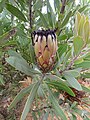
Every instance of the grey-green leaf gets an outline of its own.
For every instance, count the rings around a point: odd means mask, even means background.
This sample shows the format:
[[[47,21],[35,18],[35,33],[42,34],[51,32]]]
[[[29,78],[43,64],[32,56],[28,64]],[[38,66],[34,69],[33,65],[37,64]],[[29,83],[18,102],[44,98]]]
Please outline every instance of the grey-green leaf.
[[[77,56],[81,51],[83,47],[84,43],[82,38],[78,36],[73,39],[74,51]]]
[[[82,89],[86,92],[89,92],[90,94],[90,88],[86,87],[82,85]]]
[[[89,5],[85,5],[78,10],[80,13],[84,11],[88,6]]]
[[[52,29],[53,27],[52,16],[50,12],[47,13],[48,17],[49,25],[50,25]]]
[[[35,74],[40,74],[39,71],[37,71],[30,67],[26,61],[22,56],[21,58],[21,55],[16,52],[11,52],[14,54],[10,56],[11,57],[6,58],[6,60],[10,65],[14,67],[18,70],[26,74],[27,75],[33,76]]]
[[[74,78],[76,77],[73,77],[73,75],[69,73],[65,72],[63,74],[67,81],[70,85],[72,87],[80,91],[82,90],[82,88],[78,81]]]
[[[27,21],[23,13],[17,8],[12,5],[7,3],[6,5],[6,9],[19,19],[25,22],[27,22]]]
[[[77,67],[81,67],[85,69],[89,69],[90,67],[90,61],[84,61],[81,63],[76,65]]]
[[[83,73],[80,75],[84,78],[90,78],[90,73]]]
[[[63,22],[62,20],[61,28],[62,28],[68,23],[69,19],[72,15],[72,11],[70,11],[64,18]]]
[[[55,11],[56,9],[59,13],[60,9],[60,0],[54,0],[54,5]]]
[[[8,109],[10,110],[11,109],[14,107],[15,107],[15,106],[25,95],[29,94],[31,90],[34,85],[35,84],[31,84],[31,85],[21,90],[16,96],[10,105]]]
[[[50,4],[49,0],[47,0],[47,10],[49,23],[54,30],[55,26],[55,22],[56,18],[52,8]]]
[[[23,111],[21,116],[20,120],[25,120],[28,113],[31,108],[32,103],[37,93],[38,88],[40,84],[38,81],[33,87],[30,93],[30,95],[29,95],[27,100]]]
[[[16,33],[17,32],[16,28],[12,28],[12,29],[7,32],[6,32],[2,35],[0,37],[0,43],[1,45],[8,41],[8,38],[9,40],[11,36],[12,38]]]
[[[42,84],[41,84],[38,89],[37,93],[39,97],[44,98],[45,93],[44,92]]]
[[[58,49],[58,53],[61,58],[61,56],[65,51],[66,53],[67,48],[67,44],[60,44]]]
[[[36,0],[35,4],[33,6],[34,10],[36,11],[41,9],[43,5],[42,0]]]
[[[58,116],[64,120],[68,120],[67,119],[64,113],[59,105],[57,100],[56,100],[48,86],[46,84],[46,87],[48,91],[49,95],[48,99],[52,106],[56,112]]]
[[[37,11],[40,16],[40,18],[44,27],[48,27],[48,24],[43,14],[38,10]]]
[[[0,3],[0,14],[2,12],[5,6],[5,0],[2,0]]]
[[[63,82],[61,81],[56,81],[58,80],[54,81],[46,81],[46,82],[49,86],[53,87],[58,90],[62,90],[65,91],[72,96],[75,96],[74,92]]]
[[[77,77],[80,76],[80,72],[79,71],[75,69],[76,70],[71,70],[65,71],[65,73],[72,74],[73,77]]]
[[[83,29],[83,37],[85,42],[88,43],[90,35],[90,23],[87,19],[87,21],[85,21]]]

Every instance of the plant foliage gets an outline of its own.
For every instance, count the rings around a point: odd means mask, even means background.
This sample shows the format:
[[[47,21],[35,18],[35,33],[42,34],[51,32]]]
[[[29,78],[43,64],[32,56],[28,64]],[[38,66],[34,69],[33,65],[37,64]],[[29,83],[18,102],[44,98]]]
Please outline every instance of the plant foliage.
[[[53,0],[53,7],[49,0],[10,0],[0,0],[0,56],[1,62],[0,67],[0,86],[5,86],[4,75],[4,68],[6,64],[13,73],[17,71],[21,75],[25,75],[32,78],[32,83],[27,86],[27,87],[22,89],[16,96],[11,103],[8,109],[10,110],[14,107],[15,108],[18,102],[19,102],[26,96],[28,96],[20,120],[25,120],[27,116],[29,111],[32,113],[33,118],[46,120],[50,114],[52,118],[55,116],[59,119],[67,120],[66,114],[70,114],[72,120],[77,120],[76,114],[80,115],[80,116],[86,120],[89,120],[88,113],[87,111],[84,115],[84,110],[80,110],[78,107],[78,103],[79,105],[84,97],[82,94],[80,99],[77,99],[78,93],[83,91],[88,93],[90,92],[90,88],[83,86],[79,81],[80,78],[90,78],[90,39],[90,20],[88,16],[90,13],[90,0],[85,0],[87,1],[81,0],[80,5],[76,5],[74,0],[67,0],[64,5],[63,0]],[[57,57],[56,62],[53,69],[47,73],[44,73],[39,69],[37,64],[33,46],[32,45],[32,32],[41,28],[46,29],[56,30],[56,32],[58,43]],[[65,108],[65,102],[69,103],[68,104],[69,108]],[[87,105],[88,109],[88,103],[81,106]],[[46,8],[46,12],[44,12],[44,8]],[[46,102],[43,104],[43,99]],[[61,94],[64,97],[60,97]],[[1,92],[3,89],[0,88]],[[33,107],[36,106],[36,109]],[[12,67],[8,66],[11,65]],[[43,109],[42,106],[43,105]]]

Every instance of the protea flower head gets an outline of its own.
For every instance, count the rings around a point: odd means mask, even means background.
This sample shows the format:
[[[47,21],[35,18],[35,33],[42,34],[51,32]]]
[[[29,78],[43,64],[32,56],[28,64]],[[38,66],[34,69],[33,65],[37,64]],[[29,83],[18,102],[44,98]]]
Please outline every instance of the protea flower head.
[[[55,63],[55,59],[57,48],[57,42],[56,35],[54,30],[37,30],[39,31],[34,31],[33,34],[33,44],[36,57],[36,60],[39,67],[43,72],[48,72],[50,69],[51,71]]]

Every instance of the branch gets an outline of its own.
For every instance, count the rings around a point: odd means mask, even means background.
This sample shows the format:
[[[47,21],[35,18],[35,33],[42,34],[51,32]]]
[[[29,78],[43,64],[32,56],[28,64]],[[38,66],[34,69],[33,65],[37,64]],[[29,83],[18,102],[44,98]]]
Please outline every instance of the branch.
[[[86,46],[86,44],[85,44],[82,49],[80,53],[73,58],[70,63],[66,68],[66,69],[63,71],[68,70],[73,66],[75,60],[77,60],[79,56],[84,54],[86,53],[82,53],[82,51]],[[87,51],[88,53],[90,50],[90,49]]]
[[[32,28],[32,0],[29,0],[29,18],[30,24],[29,22],[30,28],[31,30]]]
[[[77,59],[79,55],[78,55],[74,57],[70,63],[66,68],[65,70],[69,70],[73,65],[75,60],[77,60]]]
[[[70,69],[73,65],[75,61],[76,60],[77,60],[79,56],[84,54],[86,53],[82,53],[82,50],[80,53],[73,58],[69,64],[64,70],[60,70],[59,73],[61,74],[65,71]],[[84,49],[86,46],[86,45],[82,48]],[[90,49],[87,51],[88,53],[90,50]]]
[[[62,0],[61,3],[62,1],[62,5],[60,13],[62,13],[63,15],[65,8],[66,0]]]
[[[75,60],[77,60],[78,57],[81,53],[80,54],[74,57],[69,64],[64,70],[59,70],[60,75],[61,74],[65,71],[70,69],[73,65]]]

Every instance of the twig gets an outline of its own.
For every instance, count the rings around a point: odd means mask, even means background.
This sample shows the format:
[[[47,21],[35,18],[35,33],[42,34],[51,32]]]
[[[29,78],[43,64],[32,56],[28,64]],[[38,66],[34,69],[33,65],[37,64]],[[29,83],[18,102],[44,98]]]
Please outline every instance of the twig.
[[[73,58],[67,67],[63,70],[59,70],[60,75],[61,74],[65,71],[70,69],[73,65],[75,60],[76,60],[81,53],[79,54]]]
[[[77,60],[77,59],[81,54],[82,56],[82,50],[80,53],[73,58],[69,64],[64,70],[60,70],[59,73],[61,74],[65,71],[70,69],[73,65],[75,60]],[[83,50],[86,46],[86,43],[83,48]],[[88,51],[89,51],[89,50],[88,49]],[[83,52],[83,54],[84,54],[84,53]]]
[[[62,5],[60,13],[62,13],[63,15],[65,8],[66,0],[62,0]]]
[[[66,68],[65,70],[69,70],[74,63],[74,62],[78,57],[80,55],[78,55],[74,57],[70,63]]]
[[[82,51],[81,49],[80,53],[73,58],[70,63],[66,68],[65,70],[69,70],[73,65],[75,60],[77,60],[77,59],[81,54],[82,56]],[[86,46],[86,44],[85,44],[82,49],[84,49]]]
[[[61,0],[62,4],[62,6],[60,12],[62,15],[64,13],[66,2],[66,0]],[[62,29],[59,30],[59,28],[57,28],[58,34],[59,36],[62,31]],[[57,21],[60,22],[60,21],[61,20]]]
[[[30,25],[30,29],[32,29],[32,0],[29,0],[29,17]]]

